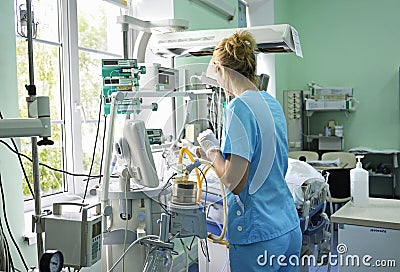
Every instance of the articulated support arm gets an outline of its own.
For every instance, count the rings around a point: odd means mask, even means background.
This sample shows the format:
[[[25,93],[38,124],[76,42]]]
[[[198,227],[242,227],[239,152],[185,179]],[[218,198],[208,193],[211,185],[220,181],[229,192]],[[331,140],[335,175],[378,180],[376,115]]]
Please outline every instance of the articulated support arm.
[[[33,100],[28,102],[28,106],[29,118],[18,118],[0,119],[0,138],[23,137],[32,137],[36,136],[41,137],[49,141],[47,137],[51,137],[51,125],[50,116],[49,97],[43,97],[37,97]]]

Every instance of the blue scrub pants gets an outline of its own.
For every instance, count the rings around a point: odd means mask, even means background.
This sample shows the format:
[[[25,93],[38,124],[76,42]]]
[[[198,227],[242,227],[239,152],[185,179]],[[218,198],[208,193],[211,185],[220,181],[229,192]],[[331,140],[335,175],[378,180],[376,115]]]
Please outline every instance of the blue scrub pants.
[[[237,272],[264,271],[294,272],[298,272],[298,264],[300,261],[300,253],[302,242],[302,234],[299,227],[279,237],[266,241],[243,245],[230,244],[229,252],[231,272]]]

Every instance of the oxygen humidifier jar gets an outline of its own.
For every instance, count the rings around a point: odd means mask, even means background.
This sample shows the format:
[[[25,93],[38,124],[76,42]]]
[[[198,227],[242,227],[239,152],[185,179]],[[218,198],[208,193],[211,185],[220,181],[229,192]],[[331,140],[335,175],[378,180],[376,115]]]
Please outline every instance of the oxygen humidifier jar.
[[[197,192],[197,183],[193,181],[188,181],[188,180],[184,178],[180,179],[181,178],[176,178],[173,183],[172,191],[172,195],[171,202],[175,204],[182,205],[192,205],[196,204]]]
[[[147,257],[146,260],[144,267],[143,272],[167,272],[171,271],[172,265],[172,260],[173,262],[171,251],[167,249],[157,249],[150,251],[150,252]]]

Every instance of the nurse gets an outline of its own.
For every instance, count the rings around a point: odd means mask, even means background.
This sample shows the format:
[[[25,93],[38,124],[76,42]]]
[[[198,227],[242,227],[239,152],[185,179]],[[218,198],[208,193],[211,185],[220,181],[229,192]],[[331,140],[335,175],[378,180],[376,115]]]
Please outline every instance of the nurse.
[[[230,267],[232,271],[297,271],[302,239],[298,216],[292,196],[284,179],[288,164],[288,153],[286,123],[282,109],[278,101],[265,91],[258,89],[259,83],[256,73],[255,40],[248,31],[241,31],[228,38],[221,40],[215,49],[211,61],[219,83],[227,95],[235,97],[227,106],[221,147],[212,130],[207,130],[199,134],[198,141],[208,160],[212,161],[217,175],[229,190],[228,197],[228,223]]]

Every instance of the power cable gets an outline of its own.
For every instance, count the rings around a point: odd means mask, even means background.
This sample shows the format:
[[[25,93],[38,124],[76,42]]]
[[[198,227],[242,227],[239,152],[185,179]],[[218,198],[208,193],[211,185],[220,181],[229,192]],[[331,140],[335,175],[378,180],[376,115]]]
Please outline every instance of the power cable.
[[[0,175],[0,187],[2,202],[3,214],[7,229],[12,241],[15,246],[22,261],[26,270],[28,270],[29,269],[25,260],[18,245],[15,240],[12,234],[11,229],[9,225],[8,219],[7,217],[5,201],[4,192],[3,186],[1,172]]]
[[[49,169],[54,171],[59,172],[73,176],[80,177],[94,178],[98,178],[104,176],[102,175],[96,175],[90,176],[87,174],[79,174],[73,173],[63,170],[57,169],[48,165],[43,163],[39,163],[40,166],[43,166]],[[26,155],[17,151],[14,150],[8,143],[3,140],[0,140],[0,144],[1,143],[7,146],[7,148],[13,152],[13,153],[21,155],[22,157],[32,162],[32,159]],[[113,175],[112,177],[114,177]]]
[[[93,168],[96,152],[96,148],[99,132],[101,115],[102,99],[100,99],[99,107],[98,118],[96,134],[93,150],[92,158],[88,177],[89,177],[87,180],[83,197],[82,203],[84,203],[86,197],[89,184],[91,175]],[[104,141],[104,136],[103,138],[103,143]]]
[[[34,198],[34,193],[30,183],[23,164],[21,157],[22,156],[18,153],[17,155],[18,155],[19,162],[24,175],[24,177],[30,192],[33,198]],[[13,138],[10,138],[11,141],[16,151],[18,152],[18,147],[17,146]],[[4,119],[2,114],[0,111],[0,118],[3,119]]]
[[[100,163],[100,173],[102,173],[103,163],[104,156],[105,144],[105,139],[107,119],[107,115],[104,115],[104,125],[103,134],[102,151]],[[100,176],[99,179],[99,185],[101,184],[101,180],[102,176]]]
[[[160,206],[166,213],[167,214],[171,216],[167,209],[167,205],[161,202],[161,196],[165,190],[167,190],[172,185],[170,181],[177,175],[177,173],[173,173],[164,185],[159,194],[158,195],[158,202]]]
[[[205,200],[204,199],[205,206],[207,205],[207,201],[208,187],[208,183],[205,175],[203,171],[199,168],[198,169],[201,173],[204,179],[205,185],[206,185]],[[205,251],[204,253],[203,245],[201,242],[201,247],[204,255],[209,263],[210,261],[209,254],[209,250],[207,241],[207,237],[205,240],[206,253]]]

